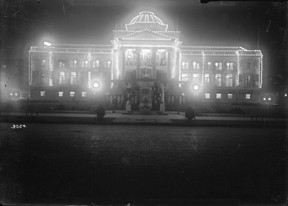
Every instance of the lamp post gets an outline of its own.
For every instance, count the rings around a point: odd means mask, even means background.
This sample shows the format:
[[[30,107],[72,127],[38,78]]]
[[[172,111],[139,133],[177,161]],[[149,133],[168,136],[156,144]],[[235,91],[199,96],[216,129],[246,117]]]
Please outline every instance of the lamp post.
[[[6,65],[1,65],[0,68],[0,105],[2,102],[2,93],[3,79],[2,72],[6,69]]]
[[[166,88],[166,84],[163,84],[159,87],[161,87],[161,99],[160,108],[160,112],[165,112],[165,99],[164,92]]]
[[[191,106],[194,107],[192,106],[196,107],[198,100],[199,96],[198,98],[200,91],[201,93],[201,89],[199,85],[200,84],[195,83],[197,84],[193,84],[193,82],[190,86],[190,92],[192,93],[191,98]]]
[[[92,85],[92,89],[93,95],[95,99],[95,101],[94,99],[96,105],[97,101],[97,93],[99,93],[102,88],[102,85],[100,81],[96,80],[94,81],[93,81]]]

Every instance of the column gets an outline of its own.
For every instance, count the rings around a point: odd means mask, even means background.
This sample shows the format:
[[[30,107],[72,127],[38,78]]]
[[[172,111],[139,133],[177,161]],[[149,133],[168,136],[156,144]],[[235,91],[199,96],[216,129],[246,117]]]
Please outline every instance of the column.
[[[154,47],[152,50],[152,79],[156,79],[156,50]]]
[[[160,108],[160,112],[165,112],[165,99],[164,94],[165,86],[163,85],[161,85],[161,99]]]
[[[50,51],[49,54],[49,75],[48,84],[49,86],[53,86],[53,79],[54,63],[54,57],[53,52]]]
[[[140,49],[137,48],[136,50],[137,58],[137,62],[136,75],[136,79],[139,79],[140,77]]]

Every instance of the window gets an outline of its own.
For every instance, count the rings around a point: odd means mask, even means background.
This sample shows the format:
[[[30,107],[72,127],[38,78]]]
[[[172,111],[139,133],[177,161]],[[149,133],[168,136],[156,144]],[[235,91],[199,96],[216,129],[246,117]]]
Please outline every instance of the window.
[[[258,86],[259,86],[259,74],[255,74],[254,79],[255,77],[255,85]]]
[[[158,49],[156,53],[156,66],[166,66],[166,50],[162,49]]]
[[[127,50],[126,53],[126,58],[129,62],[130,61],[133,59],[133,54],[132,50]]]
[[[89,67],[89,61],[87,60],[83,60],[82,63],[82,67],[87,68]]]
[[[94,60],[96,61],[92,61],[92,68],[100,67],[100,61],[98,60]]]
[[[81,92],[81,96],[84,97],[88,96],[87,95],[87,92],[83,92],[85,91]]]
[[[182,81],[188,81],[189,80],[189,76],[188,73],[182,73],[181,78]]]
[[[205,99],[210,99],[210,93],[205,93]]]
[[[46,77],[44,72],[41,72],[41,84],[44,85],[46,84]]]
[[[71,72],[70,81],[71,86],[72,85],[76,84],[76,79],[77,75],[76,72]]]
[[[59,83],[60,85],[65,84],[65,71],[64,73],[63,71],[59,73]]]
[[[59,61],[58,66],[60,68],[66,67],[65,66],[65,64],[61,61]]]
[[[233,94],[229,93],[227,95],[228,99],[232,99],[233,98]]]
[[[212,63],[211,62],[207,62],[207,68],[210,69],[212,68]]]
[[[75,67],[73,68],[77,67],[77,60],[73,60],[72,63],[72,67]]]
[[[232,74],[226,74],[226,87],[232,87],[233,85],[233,79]]]
[[[46,60],[44,59],[41,60],[41,65],[44,66],[46,65]]]
[[[142,49],[140,53],[140,65],[143,67],[147,66],[151,66],[152,64],[152,50],[150,49]]]
[[[63,97],[64,92],[63,91],[59,91],[58,94],[59,97]]]
[[[219,87],[221,87],[222,86],[221,81],[221,74],[216,74],[215,77],[215,85]]]
[[[199,80],[199,74],[193,74],[192,79],[193,82],[198,82]]]
[[[245,97],[247,99],[251,99],[251,94],[246,94]]]
[[[210,75],[208,74],[204,74],[204,82],[205,84],[209,84],[210,82]]]
[[[221,99],[221,93],[216,93],[216,99]]]
[[[251,75],[247,75],[246,78],[246,86],[251,86]]]
[[[193,69],[195,69],[199,70],[200,68],[200,64],[197,62],[193,62],[192,66],[193,64]]]
[[[141,68],[141,78],[152,78],[152,68],[150,67],[146,68]]]
[[[111,68],[111,61],[104,61],[104,68]]]
[[[232,71],[233,69],[234,64],[231,62],[227,62],[226,65],[226,69]]]
[[[217,70],[222,70],[222,62],[215,62],[216,71]]]
[[[51,78],[49,78],[48,83],[49,86],[53,86],[53,79]]]
[[[182,64],[182,69],[188,69],[189,67],[189,63],[185,61],[183,61]]]
[[[137,63],[137,59],[136,50],[134,49],[127,49],[126,52],[126,65],[129,66],[135,66]]]
[[[75,95],[75,91],[70,91],[70,97],[74,97]]]
[[[45,96],[45,91],[40,91],[40,96],[43,97]]]

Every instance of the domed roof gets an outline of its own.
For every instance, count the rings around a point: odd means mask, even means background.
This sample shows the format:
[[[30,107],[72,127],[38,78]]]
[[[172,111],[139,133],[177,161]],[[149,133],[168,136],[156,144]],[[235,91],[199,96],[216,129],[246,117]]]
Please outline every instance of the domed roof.
[[[153,12],[147,11],[142,11],[129,22],[131,23],[124,25],[126,26],[126,30],[132,31],[135,30],[140,30],[147,29],[159,31],[167,31],[168,27],[168,25],[163,23],[163,22],[159,17],[155,16]]]

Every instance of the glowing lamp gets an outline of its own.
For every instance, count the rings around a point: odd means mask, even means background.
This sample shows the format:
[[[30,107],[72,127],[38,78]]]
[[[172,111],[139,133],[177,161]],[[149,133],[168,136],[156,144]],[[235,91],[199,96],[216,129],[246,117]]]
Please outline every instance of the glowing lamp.
[[[285,92],[284,97],[287,97],[287,93],[286,94]]]
[[[93,88],[98,89],[100,86],[99,82],[95,81],[93,84]]]
[[[198,85],[194,85],[193,88],[193,90],[198,91],[199,90],[199,86]]]
[[[52,45],[52,43],[48,42],[46,42],[45,40],[44,45],[48,47]]]

